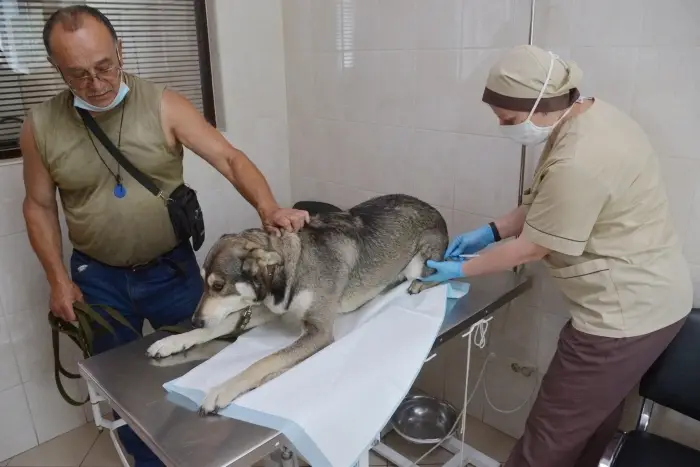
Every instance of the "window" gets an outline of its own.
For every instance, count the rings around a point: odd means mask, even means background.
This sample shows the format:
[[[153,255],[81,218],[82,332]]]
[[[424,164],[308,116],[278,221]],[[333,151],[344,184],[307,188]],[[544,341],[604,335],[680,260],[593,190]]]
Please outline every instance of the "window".
[[[123,45],[125,71],[155,82],[166,84],[189,99],[211,124],[215,126],[215,119],[205,0],[99,0],[86,2],[53,0],[0,0],[0,160],[20,157],[18,136],[26,111],[31,107],[51,97],[66,88],[62,78],[48,63],[42,39],[43,25],[50,15],[60,7],[83,2],[99,9],[112,23]]]

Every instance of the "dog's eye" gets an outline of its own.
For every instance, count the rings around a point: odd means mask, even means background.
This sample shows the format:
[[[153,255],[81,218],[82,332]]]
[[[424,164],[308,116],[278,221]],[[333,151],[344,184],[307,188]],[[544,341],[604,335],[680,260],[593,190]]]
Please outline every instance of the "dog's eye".
[[[216,292],[221,292],[224,287],[224,283],[222,282],[215,282],[211,285],[211,289]]]

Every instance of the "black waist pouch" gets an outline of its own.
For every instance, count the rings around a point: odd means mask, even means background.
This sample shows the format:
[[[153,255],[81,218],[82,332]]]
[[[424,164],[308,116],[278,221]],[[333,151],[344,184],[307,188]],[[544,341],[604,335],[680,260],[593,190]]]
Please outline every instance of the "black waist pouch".
[[[201,206],[198,201],[197,196],[195,191],[183,183],[177,187],[169,196],[166,203],[175,234],[178,240],[182,242],[191,238],[193,248],[196,252],[202,245],[205,238],[205,229]]]
[[[86,126],[100,141],[120,165],[126,169],[137,181],[153,194],[163,200],[167,208],[172,225],[177,239],[180,243],[191,239],[193,248],[196,252],[202,245],[205,238],[205,229],[202,210],[197,198],[196,191],[184,184],[179,185],[167,196],[161,191],[151,179],[140,171],[132,164],[126,158],[105,134],[90,114],[84,109],[76,108]]]

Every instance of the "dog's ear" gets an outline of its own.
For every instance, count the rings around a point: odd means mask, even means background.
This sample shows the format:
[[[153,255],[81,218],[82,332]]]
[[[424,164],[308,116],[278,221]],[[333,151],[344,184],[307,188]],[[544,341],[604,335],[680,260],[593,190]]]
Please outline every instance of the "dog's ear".
[[[256,259],[259,266],[265,267],[270,266],[281,264],[283,261],[281,255],[274,251],[265,250],[261,248],[256,248],[251,251],[250,256]]]
[[[255,248],[246,255],[243,264],[243,270],[252,275],[252,276],[256,276],[263,271],[267,271],[267,268],[271,266],[276,266],[283,263],[283,259],[281,255],[274,251],[270,251],[259,248]]]
[[[239,236],[233,236],[226,238],[221,239],[226,242],[234,255],[240,258],[244,258],[250,255],[251,252],[264,247],[262,245]]]
[[[251,251],[245,258],[242,265],[242,271],[252,280],[251,283],[255,291],[257,300],[260,301],[273,292],[279,271],[278,266],[283,263],[282,256],[273,251],[267,251],[261,248],[258,248]]]

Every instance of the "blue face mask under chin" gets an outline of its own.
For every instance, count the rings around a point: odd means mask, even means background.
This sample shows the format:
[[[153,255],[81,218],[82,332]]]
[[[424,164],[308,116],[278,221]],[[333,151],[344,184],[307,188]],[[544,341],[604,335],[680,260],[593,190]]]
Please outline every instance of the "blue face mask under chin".
[[[119,105],[123,101],[130,89],[127,84],[123,81],[121,81],[119,90],[113,101],[109,105],[102,107],[95,106],[87,102],[76,95],[74,95],[74,106],[80,108],[93,112],[103,112],[108,111]]]

